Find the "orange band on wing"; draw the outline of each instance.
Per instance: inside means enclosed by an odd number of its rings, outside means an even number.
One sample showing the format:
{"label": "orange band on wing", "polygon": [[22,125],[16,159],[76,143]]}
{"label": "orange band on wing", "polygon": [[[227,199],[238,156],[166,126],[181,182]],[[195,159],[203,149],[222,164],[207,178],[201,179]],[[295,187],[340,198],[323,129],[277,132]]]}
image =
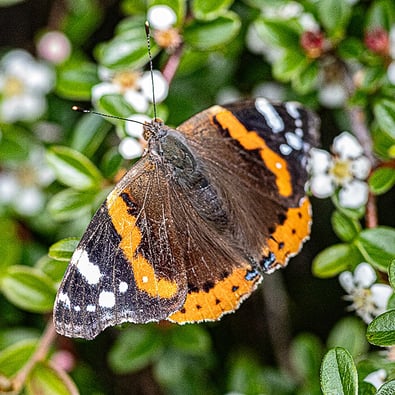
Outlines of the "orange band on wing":
{"label": "orange band on wing", "polygon": [[141,232],[136,225],[136,218],[128,212],[128,207],[123,199],[119,196],[117,191],[116,190],[107,198],[107,208],[113,224],[117,232],[121,238],[120,246],[133,271],[137,287],[148,294],[153,297],[168,298],[174,297],[178,291],[178,287],[176,283],[162,278],[158,278],[155,274],[153,266],[140,254],[136,254],[136,250],[140,243],[142,238]]}
{"label": "orange band on wing", "polygon": [[256,131],[248,131],[245,127],[230,111],[221,109],[218,113],[215,114],[216,120],[220,123],[222,128],[227,130],[232,138],[236,140],[247,150],[259,150],[260,155],[265,165],[276,177],[276,184],[281,195],[287,197],[291,195],[293,190],[292,187],[291,177],[287,167],[287,163],[283,158],[268,147],[264,140],[260,137]]}
{"label": "orange band on wing", "polygon": [[170,321],[181,323],[211,320],[218,320],[224,313],[231,312],[237,309],[241,301],[253,292],[258,284],[261,280],[261,276],[257,273],[253,275],[250,279],[246,278],[248,271],[246,268],[237,268],[227,277],[213,286],[209,291],[202,290],[195,292],[188,293],[186,300],[182,308],[168,317]]}
{"label": "orange band on wing", "polygon": [[300,207],[292,208],[288,208],[286,219],[283,224],[278,226],[273,234],[267,240],[267,244],[271,252],[273,252],[276,258],[276,263],[283,265],[285,265],[288,260],[288,258],[298,253],[301,248],[303,241],[310,235],[311,215],[311,207],[308,198],[305,198]]}

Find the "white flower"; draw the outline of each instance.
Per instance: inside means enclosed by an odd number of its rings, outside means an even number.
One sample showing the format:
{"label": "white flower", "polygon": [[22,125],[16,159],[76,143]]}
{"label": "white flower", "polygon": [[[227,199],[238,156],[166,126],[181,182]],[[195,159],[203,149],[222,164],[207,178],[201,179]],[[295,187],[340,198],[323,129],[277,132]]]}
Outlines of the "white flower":
{"label": "white flower", "polygon": [[377,389],[378,389],[383,385],[385,381],[387,376],[387,372],[383,369],[379,369],[379,370],[373,372],[367,375],[363,381],[367,382],[371,384]]}
{"label": "white flower", "polygon": [[[122,95],[127,102],[133,107],[136,112],[143,113],[148,110],[149,104],[153,100],[152,95],[152,84],[150,71],[142,73],[137,71],[127,70],[117,72],[113,72],[105,68],[99,68],[99,76],[105,81],[94,86],[92,90],[92,100],[96,102],[105,95],[118,94]],[[167,97],[168,91],[168,83],[159,71],[153,70],[153,81],[155,92],[155,97],[156,103],[160,103]]]}
{"label": "white flower", "polygon": [[165,5],[157,5],[148,9],[147,19],[151,26],[155,29],[162,30],[166,30],[172,27],[177,21],[177,17],[173,9]]}
{"label": "white flower", "polygon": [[47,165],[44,159],[44,150],[35,146],[31,151],[27,160],[22,163],[18,162],[17,166],[9,166],[0,173],[0,204],[11,208],[21,215],[26,216],[32,216],[38,214],[44,207],[46,198],[43,189],[55,180],[55,175],[51,168]]}
{"label": "white flower", "polygon": [[329,82],[322,84],[318,92],[318,98],[321,104],[329,108],[338,108],[343,106],[348,96],[348,94],[345,86],[337,81]]}
{"label": "white flower", "polygon": [[20,120],[25,121],[32,121],[37,119],[46,111],[47,105],[45,95],[53,88],[55,76],[53,71],[48,65],[38,62],[27,52],[23,50],[14,50],[7,53],[0,62],[0,120],[7,123],[12,123]]}
{"label": "white flower", "polygon": [[349,295],[345,296],[345,300],[351,301],[353,303],[349,306],[349,310],[355,310],[357,315],[361,317],[365,323],[369,324],[373,318],[381,314],[386,311],[388,301],[393,292],[391,286],[384,284],[379,284],[375,283],[377,277],[375,272],[371,266],[365,262],[363,262],[355,268],[353,275],[350,271],[346,271],[340,274],[339,279],[340,284]]}
{"label": "white flower", "polygon": [[71,51],[71,44],[68,38],[62,32],[56,31],[51,31],[44,34],[39,40],[37,44],[37,49],[38,53],[42,58],[47,60],[55,64],[59,64],[63,62],[69,58]]}
{"label": "white flower", "polygon": [[311,175],[310,182],[310,189],[314,196],[321,198],[325,198],[334,194],[339,186],[339,201],[341,206],[347,208],[356,208],[360,207],[366,203],[368,198],[368,186],[364,181],[370,173],[371,165],[367,157],[363,155],[363,149],[355,137],[346,131],[337,136],[334,140],[332,148],[332,155],[326,151],[319,149],[311,149],[309,165]]}
{"label": "white flower", "polygon": [[134,114],[127,119],[131,120],[125,123],[125,129],[128,136],[123,138],[120,142],[118,149],[123,158],[128,160],[137,158],[141,156],[145,145],[143,137],[143,129],[144,123],[148,123],[152,120],[149,117],[143,114]]}

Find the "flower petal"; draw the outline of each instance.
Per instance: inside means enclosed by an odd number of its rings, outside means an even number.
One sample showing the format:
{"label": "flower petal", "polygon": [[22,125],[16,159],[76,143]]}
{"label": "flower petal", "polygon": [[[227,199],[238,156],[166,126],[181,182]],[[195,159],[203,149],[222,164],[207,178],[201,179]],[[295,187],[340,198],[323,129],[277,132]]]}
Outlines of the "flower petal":
{"label": "flower petal", "polygon": [[[153,81],[155,93],[155,98],[157,103],[159,103],[166,99],[168,92],[168,84],[161,72],[157,71],[158,70],[153,70]],[[153,91],[152,86],[151,73],[148,71],[142,74],[142,76],[139,81],[142,92],[147,99],[152,102]]]}
{"label": "flower petal", "polygon": [[177,22],[177,17],[175,13],[172,8],[171,8],[166,5],[157,5],[149,8],[147,15],[147,19],[152,27],[159,30],[165,30],[173,26]]}
{"label": "flower petal", "polygon": [[138,112],[143,113],[147,111],[148,109],[148,101],[146,97],[142,94],[138,92],[133,89],[129,89],[124,93],[124,97],[127,102]]}
{"label": "flower petal", "polygon": [[103,82],[93,86],[92,91],[92,101],[96,103],[99,99],[105,95],[112,94],[120,94],[120,87],[115,84],[114,84],[107,82]]}
{"label": "flower petal", "polygon": [[[125,124],[125,129],[128,135],[137,138],[142,138],[143,130],[144,125],[140,124],[143,123],[143,124],[147,122],[147,123],[151,122],[151,120],[147,115],[143,114],[134,114],[128,118],[130,121]],[[132,122],[131,121],[135,121],[140,122],[140,123]]]}
{"label": "flower petal", "polygon": [[347,293],[352,293],[355,289],[354,279],[352,273],[348,271],[344,271],[346,272],[342,272],[339,276],[339,282],[340,284]]}
{"label": "flower petal", "polygon": [[314,174],[327,172],[332,163],[332,159],[330,154],[326,151],[321,149],[314,148],[310,150],[309,165],[310,172]]}
{"label": "flower petal", "polygon": [[127,137],[123,139],[122,139],[118,147],[118,149],[123,158],[128,159],[133,159],[137,158],[142,155],[143,150],[140,143],[135,139],[131,137]]}
{"label": "flower petal", "polygon": [[319,174],[321,175],[314,176],[311,178],[310,183],[310,188],[313,195],[319,198],[325,198],[330,196],[334,193],[335,189],[332,178],[331,176],[323,174]]}
{"label": "flower petal", "polygon": [[343,159],[354,159],[362,155],[363,151],[362,147],[354,136],[348,132],[344,132],[337,136],[334,140],[333,144],[332,151],[338,155]]}
{"label": "flower petal", "polygon": [[372,299],[373,299],[376,306],[380,309],[380,313],[384,312],[387,307],[388,301],[393,292],[392,288],[388,285],[384,284],[373,284],[371,288],[372,295]]}
{"label": "flower petal", "polygon": [[383,369],[379,369],[379,370],[373,372],[367,375],[363,381],[364,381],[371,384],[377,389],[379,389],[384,383],[387,376],[387,372]]}
{"label": "flower petal", "polygon": [[358,288],[369,288],[376,281],[377,277],[375,272],[373,268],[368,263],[364,262],[362,262],[355,268],[354,273],[354,279],[355,283]]}
{"label": "flower petal", "polygon": [[366,183],[358,180],[353,180],[344,186],[339,192],[339,202],[342,207],[347,208],[352,208],[356,209],[366,204],[368,197],[368,187]]}
{"label": "flower petal", "polygon": [[367,157],[363,156],[358,157],[360,158],[355,159],[352,163],[352,171],[354,176],[359,179],[362,180],[366,179],[371,169],[371,165],[370,161]]}

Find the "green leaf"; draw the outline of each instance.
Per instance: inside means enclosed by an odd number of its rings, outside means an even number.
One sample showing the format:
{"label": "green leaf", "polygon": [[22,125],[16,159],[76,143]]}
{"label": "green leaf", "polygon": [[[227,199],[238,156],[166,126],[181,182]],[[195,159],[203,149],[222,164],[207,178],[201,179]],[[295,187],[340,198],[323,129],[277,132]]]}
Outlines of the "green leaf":
{"label": "green leaf", "polygon": [[56,283],[60,283],[62,279],[68,264],[68,261],[61,261],[53,259],[47,256],[43,256],[37,263],[35,267],[41,271],[49,277]]}
{"label": "green leaf", "polygon": [[213,50],[224,46],[236,37],[240,30],[241,26],[241,21],[237,14],[230,11],[212,21],[204,22],[195,21],[190,25],[185,28],[184,37],[185,42],[194,49],[204,51]]}
{"label": "green leaf", "polygon": [[395,380],[391,380],[391,381],[384,383],[379,389],[376,393],[376,395],[393,395],[395,392]]}
{"label": "green leaf", "polygon": [[82,116],[77,124],[74,128],[70,147],[80,152],[89,157],[91,157],[98,149],[112,127],[112,124],[108,122],[101,117],[93,114],[87,114]]}
{"label": "green leaf", "polygon": [[391,0],[379,0],[371,3],[370,9],[368,11],[365,22],[367,30],[371,30],[380,27],[384,29],[389,32],[395,22],[395,3]]}
{"label": "green leaf", "polygon": [[393,260],[392,260],[389,266],[388,271],[388,275],[390,284],[393,289],[395,289],[395,259]]}
{"label": "green leaf", "polygon": [[55,297],[56,290],[52,280],[38,269],[26,266],[16,265],[8,268],[0,282],[0,289],[9,301],[20,308],[30,312],[41,313],[46,313],[52,310]]}
{"label": "green leaf", "polygon": [[48,204],[47,208],[52,218],[58,221],[68,221],[80,218],[92,211],[92,207],[95,202],[96,193],[90,193],[86,191],[79,191],[69,188],[58,193],[51,198]]}
{"label": "green leaf", "polygon": [[172,333],[171,342],[172,346],[176,348],[185,353],[193,355],[196,354],[205,354],[210,352],[211,343],[210,338],[204,328],[199,326],[193,325],[185,325],[187,326],[176,327]]}
{"label": "green leaf", "polygon": [[18,263],[22,253],[22,246],[20,242],[17,230],[17,226],[15,222],[7,218],[0,218],[0,232],[1,236],[0,249],[0,278],[5,271],[7,267]]}
{"label": "green leaf", "polygon": [[345,244],[335,244],[325,249],[316,256],[313,261],[312,270],[314,275],[321,278],[326,278],[335,276],[345,270],[352,268],[361,262],[361,256],[353,245]]}
{"label": "green leaf", "polygon": [[110,179],[114,177],[119,170],[121,166],[123,161],[123,157],[122,156],[119,152],[117,147],[112,147],[103,155],[100,167],[105,177]]}
{"label": "green leaf", "polygon": [[369,325],[367,329],[367,338],[370,343],[375,345],[382,346],[391,346],[395,344],[395,310],[390,310],[380,315],[373,320]]}
{"label": "green leaf", "polygon": [[329,335],[327,340],[328,348],[332,348],[339,346],[348,350],[351,354],[355,358],[367,352],[368,348],[368,344],[366,340],[366,326],[361,320],[355,317],[346,317],[336,323]]}
{"label": "green leaf", "polygon": [[336,210],[332,215],[331,221],[333,229],[338,237],[343,241],[349,242],[355,238],[361,230],[360,223],[356,220],[352,218],[348,217],[341,212]]}
{"label": "green leaf", "polygon": [[339,201],[339,199],[338,194],[334,194],[331,199],[337,210],[344,214],[345,216],[356,220],[360,219],[364,216],[365,212],[365,207],[364,205],[357,209],[343,208]]}
{"label": "green leaf", "polygon": [[271,20],[263,18],[258,18],[254,24],[255,27],[258,34],[265,43],[269,43],[271,46],[280,47],[290,52],[294,51],[301,52],[300,42],[300,35],[302,32],[299,26],[290,21],[278,20]]}
{"label": "green leaf", "polygon": [[323,360],[321,367],[321,372],[320,376],[321,384],[321,388],[324,395],[358,395],[358,380],[357,371],[352,357],[348,351],[341,347],[337,347],[328,351]]}
{"label": "green leaf", "polygon": [[[147,42],[144,25],[144,19],[135,17],[123,20],[118,27],[115,37],[111,40],[107,42],[99,44],[95,49],[95,54],[99,62],[110,69],[137,69],[143,67],[148,61]],[[154,58],[159,50],[153,41],[152,44],[151,51]]]}
{"label": "green leaf", "polygon": [[375,170],[369,178],[368,183],[369,181],[369,186],[371,190],[374,194],[379,195],[384,193],[390,190],[395,184],[395,169],[387,167],[383,167]]}
{"label": "green leaf", "polygon": [[69,376],[64,371],[55,368],[44,362],[37,362],[31,372],[26,383],[27,393],[33,395],[39,394],[42,395],[75,395],[79,393],[77,388]]}
{"label": "green leaf", "polygon": [[309,64],[300,72],[296,74],[292,80],[292,86],[296,92],[302,95],[307,94],[314,90],[317,86],[319,73],[319,69],[318,62],[313,62]]}
{"label": "green leaf", "polygon": [[359,59],[362,54],[366,51],[366,49],[362,42],[358,39],[354,37],[347,37],[342,41],[340,43],[338,49],[338,53],[342,59],[348,59],[352,60]]}
{"label": "green leaf", "polygon": [[192,11],[194,15],[197,19],[204,20],[212,20],[220,16],[227,11],[232,4],[234,0],[213,0],[209,1],[205,0],[194,0],[192,3]]}
{"label": "green leaf", "polygon": [[84,155],[70,148],[62,146],[54,146],[47,150],[47,160],[54,169],[59,181],[68,186],[80,190],[95,190],[99,189],[102,182],[102,177],[99,171],[93,163]]}
{"label": "green leaf", "polygon": [[320,21],[324,27],[329,36],[336,40],[342,38],[347,27],[347,25],[352,14],[352,7],[347,1],[341,0],[319,0],[317,4],[317,8],[318,14]]}
{"label": "green leaf", "polygon": [[109,353],[109,363],[114,372],[119,374],[135,372],[145,367],[158,357],[161,353],[163,348],[159,334],[153,327],[147,326],[142,327],[134,326],[129,330],[122,332]]}
{"label": "green leaf", "polygon": [[100,82],[97,75],[97,70],[94,64],[83,61],[76,62],[74,61],[59,67],[56,88],[56,93],[62,97],[73,100],[90,100],[92,87]]}
{"label": "green leaf", "polygon": [[[111,115],[120,117],[127,118],[136,112],[130,104],[126,101],[122,95],[116,94],[108,94],[110,95],[105,95],[100,98],[97,103],[99,107],[103,112]],[[121,122],[118,120],[111,120],[117,123]]]}
{"label": "green leaf", "polygon": [[395,139],[395,101],[386,99],[382,99],[377,101],[373,108],[375,119],[381,129],[392,138]]}
{"label": "green leaf", "polygon": [[0,351],[0,376],[3,375],[9,378],[15,375],[26,363],[33,354],[36,349],[38,341],[36,340],[31,339],[27,340],[22,340]]}
{"label": "green leaf", "polygon": [[1,126],[0,151],[0,157],[3,162],[23,161],[27,159],[29,155],[31,148],[32,139],[31,135],[24,129],[14,124],[11,125],[3,124]]}
{"label": "green leaf", "polygon": [[384,159],[391,159],[395,158],[395,137],[392,137],[382,130],[376,127],[372,127],[372,135],[374,146],[374,150],[377,155]]}
{"label": "green leaf", "polygon": [[375,228],[363,230],[356,239],[354,243],[366,261],[381,271],[387,271],[389,265],[395,256],[395,230],[388,227],[381,226]]}
{"label": "green leaf", "polygon": [[316,337],[310,334],[302,334],[297,336],[291,344],[290,359],[293,367],[299,378],[305,382],[315,380],[319,373],[320,365],[323,353],[323,347],[321,341]]}
{"label": "green leaf", "polygon": [[69,237],[71,238],[66,238],[59,241],[53,244],[49,249],[48,255],[51,258],[58,261],[63,261],[67,262],[70,261],[71,257],[77,246],[79,242],[79,238]]}
{"label": "green leaf", "polygon": [[291,80],[301,74],[307,68],[309,60],[299,51],[285,51],[283,55],[278,60],[274,62],[273,67],[273,74],[276,79],[282,82],[287,82]]}

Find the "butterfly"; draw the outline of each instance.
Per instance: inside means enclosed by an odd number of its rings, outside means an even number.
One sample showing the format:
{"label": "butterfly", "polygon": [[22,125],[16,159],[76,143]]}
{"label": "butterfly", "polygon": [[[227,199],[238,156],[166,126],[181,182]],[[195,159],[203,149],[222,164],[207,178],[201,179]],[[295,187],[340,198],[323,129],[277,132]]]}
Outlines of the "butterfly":
{"label": "butterfly", "polygon": [[264,274],[286,265],[289,258],[298,253],[303,243],[309,236],[311,223],[311,207],[304,187],[307,180],[307,162],[309,149],[317,144],[319,121],[314,113],[295,102],[275,103],[262,97],[224,105],[215,105],[195,115],[173,130],[157,118],[144,125],[144,137],[147,142],[147,148],[141,159],[126,173],[94,215],[72,257],[57,294],[54,310],[54,322],[57,332],[65,336],[92,339],[107,327],[127,322],[144,323],[165,320],[181,324],[185,323],[217,320],[227,313],[233,312],[256,289]]}

